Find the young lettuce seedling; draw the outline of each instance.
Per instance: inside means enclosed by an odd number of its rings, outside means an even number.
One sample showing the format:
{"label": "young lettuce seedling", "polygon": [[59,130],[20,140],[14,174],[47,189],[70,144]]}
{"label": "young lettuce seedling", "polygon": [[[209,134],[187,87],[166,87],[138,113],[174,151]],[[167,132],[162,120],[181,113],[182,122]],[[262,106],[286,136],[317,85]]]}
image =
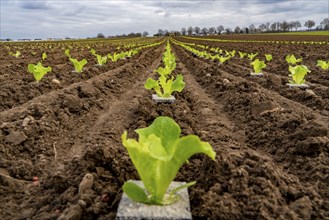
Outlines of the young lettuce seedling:
{"label": "young lettuce seedling", "polygon": [[103,56],[103,57],[100,55],[95,53],[97,52],[93,49],[91,49],[90,51],[95,57],[96,55],[97,62],[99,66],[101,66],[105,64],[106,64],[107,60],[107,56]]}
{"label": "young lettuce seedling", "polygon": [[11,52],[9,52],[9,54],[17,58],[21,55],[20,51],[16,51],[16,53],[15,54]]}
{"label": "young lettuce seedling", "polygon": [[32,73],[36,81],[39,82],[43,77],[43,76],[52,70],[52,69],[49,65],[47,68],[43,66],[41,62],[38,62],[37,65],[31,64],[28,65],[28,72]]}
{"label": "young lettuce seedling", "polygon": [[326,62],[326,61],[321,60],[317,60],[317,65],[315,66],[318,66],[322,68],[324,70],[325,70],[329,69],[329,61]]}
{"label": "young lettuce seedling", "polygon": [[250,63],[253,67],[254,71],[255,74],[256,72],[256,76],[258,74],[261,74],[261,70],[266,67],[266,65],[264,61],[259,61],[261,60],[258,59],[254,60],[254,61]]}
{"label": "young lettuce seedling", "polygon": [[223,64],[231,58],[230,56],[224,57],[226,56],[221,56],[217,55],[216,58],[218,58],[218,59],[221,64]]}
{"label": "young lettuce seedling", "polygon": [[109,54],[108,53],[108,57],[112,62],[116,62],[116,61],[125,57],[125,53],[123,52],[118,53],[118,55],[115,51],[113,55]]}
{"label": "young lettuce seedling", "polygon": [[173,190],[169,195],[165,196],[169,186],[176,176],[181,166],[193,155],[199,153],[204,153],[214,160],[216,154],[209,143],[201,141],[199,137],[195,135],[191,135],[180,137],[181,130],[178,124],[172,118],[160,116],[156,118],[152,124],[148,127],[135,130],[139,136],[138,142],[134,139],[127,139],[127,131],[124,132],[121,138],[123,146],[127,149],[129,156],[133,163],[143,183],[148,194],[146,194],[143,188],[132,182],[125,182],[123,186],[123,191],[134,201],[148,204],[161,205],[169,205],[179,200],[179,197],[174,193],[179,190],[190,186],[196,183],[195,181],[188,183]]}
{"label": "young lettuce seedling", "polygon": [[272,55],[270,54],[265,54],[265,57],[268,62],[272,60]]}
{"label": "young lettuce seedling", "polygon": [[245,57],[247,54],[248,53],[241,52],[239,51],[238,53],[241,59]]}
{"label": "young lettuce seedling", "polygon": [[258,54],[258,52],[256,53],[255,54],[251,53],[247,55],[249,59],[249,60],[253,60]]}
{"label": "young lettuce seedling", "polygon": [[65,52],[65,54],[73,64],[75,68],[75,71],[79,73],[81,73],[83,69],[84,66],[88,63],[86,59],[84,59],[80,61],[79,61],[76,59],[72,58],[70,54],[70,50],[68,49],[66,49]]}
{"label": "young lettuce seedling", "polygon": [[293,79],[288,81],[292,84],[294,84],[301,85],[305,83],[305,79],[304,79],[307,73],[312,72],[306,67],[308,66],[302,65],[299,65],[295,66],[289,66],[289,71],[292,73],[289,76],[293,77],[291,78]]}
{"label": "young lettuce seedling", "polygon": [[43,61],[47,58],[47,54],[44,52],[42,55],[42,59]]}
{"label": "young lettuce seedling", "polygon": [[296,64],[302,61],[302,58],[296,59],[294,55],[287,55],[286,58],[285,58],[289,65],[290,64]]}
{"label": "young lettuce seedling", "polygon": [[183,77],[180,73],[176,78],[175,81],[173,76],[169,79],[168,80],[165,74],[167,73],[165,73],[159,77],[157,81],[149,77],[144,85],[146,89],[150,90],[154,89],[158,97],[165,98],[169,98],[172,94],[174,91],[180,92],[184,89],[185,85],[184,80],[183,82]]}
{"label": "young lettuce seedling", "polygon": [[144,85],[146,89],[150,90],[154,89],[158,97],[163,98],[167,98],[171,97],[172,93],[176,91],[180,92],[184,89],[185,85],[184,80],[183,82],[183,77],[181,74],[177,75],[176,79],[172,76],[170,79],[169,76],[176,67],[175,55],[174,54],[170,52],[170,46],[171,45],[167,44],[166,50],[163,56],[163,62],[165,65],[165,67],[159,67],[155,72],[159,73],[159,77],[157,81],[149,77]]}

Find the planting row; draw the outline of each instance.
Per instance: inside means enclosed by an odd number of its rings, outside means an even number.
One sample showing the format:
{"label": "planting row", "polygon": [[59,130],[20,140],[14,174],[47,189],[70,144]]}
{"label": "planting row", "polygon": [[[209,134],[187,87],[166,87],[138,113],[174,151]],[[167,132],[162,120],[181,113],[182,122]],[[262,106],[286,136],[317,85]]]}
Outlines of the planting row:
{"label": "planting row", "polygon": [[[297,215],[301,218],[325,218],[329,212],[325,204],[329,204],[328,196],[329,188],[324,182],[328,181],[328,173],[325,169],[329,168],[328,144],[329,126],[329,115],[314,110],[315,105],[308,106],[292,101],[289,96],[294,96],[295,93],[304,94],[302,90],[286,87],[285,94],[276,93],[269,84],[265,85],[264,81],[282,85],[280,79],[277,83],[276,77],[267,76],[261,77],[246,77],[241,74],[239,69],[227,69],[225,65],[220,66],[193,56],[178,45],[173,47],[178,58],[186,67],[206,93],[218,103],[219,111],[223,111],[227,118],[226,120],[234,123],[232,137],[238,139],[237,149],[243,152],[241,145],[247,144],[248,148],[257,151],[259,157],[263,154],[273,157],[271,164],[279,175],[263,173],[266,164],[255,165],[252,169],[242,169],[236,175],[241,177],[241,182],[248,178],[251,170],[258,170],[259,180],[264,181],[260,189],[252,192],[253,196],[248,195],[250,188],[243,186],[234,187],[234,178],[230,179],[231,183],[225,188],[225,182],[221,182],[215,192],[201,200],[207,202],[202,206],[209,212],[214,213],[215,218],[222,218],[223,209],[233,206],[244,214],[244,218],[256,218],[248,215],[254,211],[265,218],[276,218],[291,219],[295,204],[310,204],[311,209],[303,209],[307,215]],[[269,197],[280,198],[281,207],[273,209],[266,205]],[[265,181],[279,187],[278,194],[272,197],[268,194]],[[262,199],[263,205],[255,203],[254,210],[250,211],[250,199],[257,197],[258,193],[263,195]],[[284,184],[292,184],[296,181],[300,182],[297,191],[284,192]],[[214,207],[214,197],[219,204],[224,198],[228,204],[219,211]],[[233,169],[246,161],[246,157],[233,165]],[[308,194],[306,190],[310,190],[316,194]],[[315,197],[321,198],[320,204]],[[273,201],[267,204],[279,204]],[[284,210],[288,207],[290,214]],[[252,187],[255,182],[249,182]],[[295,177],[288,177],[290,173]],[[233,210],[228,209],[231,215]],[[275,211],[282,210],[281,214]],[[281,174],[283,179],[279,181]]]}
{"label": "planting row", "polygon": [[[1,110],[12,108],[42,94],[44,94],[54,90],[64,88],[73,83],[85,80],[112,69],[114,69],[138,58],[142,52],[139,51],[144,51],[151,47],[156,47],[163,42],[153,43],[125,51],[111,53],[105,56],[100,55],[94,50],[88,53],[93,57],[89,58],[84,58],[79,61],[75,56],[74,59],[68,48],[63,54],[51,54],[43,53],[36,65],[26,60],[20,63],[3,65],[0,71],[0,77],[3,84],[1,87],[0,96],[2,99],[2,106],[0,106]],[[93,64],[86,65],[82,74],[82,69],[87,62],[87,60],[95,60]],[[61,64],[53,64],[55,58],[60,56]],[[108,59],[112,62],[107,62]],[[77,72],[72,72],[73,69]],[[80,55],[76,57],[82,57]],[[40,79],[44,76],[44,79]]]}

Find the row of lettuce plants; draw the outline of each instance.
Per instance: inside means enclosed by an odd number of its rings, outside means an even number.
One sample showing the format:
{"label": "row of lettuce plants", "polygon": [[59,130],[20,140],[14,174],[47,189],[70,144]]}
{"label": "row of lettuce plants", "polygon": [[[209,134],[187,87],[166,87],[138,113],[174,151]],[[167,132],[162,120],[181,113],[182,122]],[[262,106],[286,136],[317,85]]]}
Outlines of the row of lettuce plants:
{"label": "row of lettuce plants", "polygon": [[[187,44],[176,40],[173,40],[174,43],[184,48],[189,51],[193,54],[203,58],[215,60],[216,58],[222,63],[223,63],[231,58],[235,56],[235,50],[231,51],[223,50],[219,48],[210,47],[207,45],[202,45],[190,43]],[[306,87],[305,82],[305,76],[312,71],[310,71],[307,66],[303,65],[294,65],[302,61],[302,58],[296,59],[294,55],[288,54],[285,59],[289,65],[288,69],[290,73],[288,76],[290,77],[289,81],[289,85],[294,86],[302,87]],[[238,51],[239,56],[241,59],[246,57],[253,62],[250,63],[254,70],[254,73],[250,73],[253,75],[262,75],[261,70],[266,67],[266,61],[268,62],[272,60],[273,58],[271,54],[265,54],[265,60],[263,61],[258,59],[254,60],[258,53],[248,53],[250,54],[244,52]],[[317,60],[317,66],[322,69],[325,70],[329,69],[329,61]],[[192,47],[198,47],[204,49],[202,52]],[[209,50],[215,53],[214,55],[209,53],[207,50]],[[221,56],[218,54],[225,54],[225,56]]]}
{"label": "row of lettuce plants", "polygon": [[[159,42],[157,43],[153,43],[146,45],[141,46],[127,51],[123,51],[118,53],[116,52],[107,54],[106,56],[102,56],[96,53],[95,49],[91,49],[90,52],[96,57],[97,61],[97,65],[104,65],[109,60],[113,61],[111,62],[116,62],[120,59],[125,59],[126,57],[130,57],[138,53],[143,49],[159,45],[160,44],[164,42]],[[34,78],[38,82],[42,79],[44,75],[51,71],[52,69],[50,66],[46,67],[44,67],[41,61],[36,64],[28,64],[28,72],[33,74]],[[66,49],[64,53],[66,57],[70,60],[74,67],[74,71],[73,72],[81,73],[83,71],[83,67],[88,63],[87,59],[83,59],[79,61],[78,59],[72,57],[70,53],[70,49]],[[45,57],[43,56],[47,53],[43,53],[42,58],[44,61]]]}
{"label": "row of lettuce plants", "polygon": [[[136,202],[155,205],[169,205],[176,202],[180,199],[175,192],[193,185],[197,182],[193,181],[179,186],[168,192],[168,188],[176,176],[181,166],[193,155],[199,153],[203,153],[215,160],[216,153],[208,142],[201,141],[199,137],[195,135],[189,135],[181,137],[181,130],[178,124],[170,117],[158,116],[149,127],[137,129],[136,132],[139,136],[138,140],[127,138],[127,130],[122,134],[122,145],[126,148],[131,159],[144,185],[145,189],[141,187],[137,184],[131,181],[124,182],[123,189],[127,196]],[[182,74],[178,74],[176,78],[171,74],[176,67],[176,59],[174,53],[173,54],[168,40],[162,59],[164,65],[154,71],[160,75],[157,79],[148,78],[144,86],[147,90],[154,90],[159,97],[169,98],[174,91],[180,92],[184,89],[185,85]]]}

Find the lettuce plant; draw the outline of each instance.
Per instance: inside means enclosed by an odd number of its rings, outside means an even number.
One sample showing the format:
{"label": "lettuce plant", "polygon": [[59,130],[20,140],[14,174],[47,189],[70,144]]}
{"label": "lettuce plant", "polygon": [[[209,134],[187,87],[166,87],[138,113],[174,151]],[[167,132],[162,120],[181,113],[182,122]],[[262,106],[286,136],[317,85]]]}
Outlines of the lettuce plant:
{"label": "lettuce plant", "polygon": [[241,58],[243,58],[248,54],[243,52],[238,51],[238,53],[240,57]]}
{"label": "lettuce plant", "polygon": [[9,52],[9,54],[17,58],[21,55],[21,52],[20,51],[16,51],[16,53],[15,54],[11,52]]}
{"label": "lettuce plant", "polygon": [[106,56],[102,56],[98,54],[95,53],[97,52],[93,49],[90,50],[90,51],[95,57],[96,55],[97,62],[99,66],[103,66],[102,65],[106,64],[107,60],[108,57]]}
{"label": "lettuce plant", "polygon": [[146,89],[150,90],[154,89],[158,97],[167,98],[169,98],[172,94],[174,91],[180,92],[184,89],[185,85],[184,80],[183,82],[183,77],[181,74],[177,75],[176,79],[175,80],[173,76],[169,78],[169,76],[176,67],[175,55],[174,54],[170,52],[170,46],[171,45],[167,44],[166,50],[163,56],[163,62],[165,65],[165,67],[159,67],[155,72],[159,73],[159,77],[157,81],[149,77],[144,85]]}
{"label": "lettuce plant", "polygon": [[116,62],[116,61],[125,57],[125,53],[123,52],[117,53],[115,51],[113,55],[109,54],[108,53],[108,57],[112,62]]}
{"label": "lettuce plant", "polygon": [[40,62],[38,62],[37,65],[31,64],[28,65],[28,72],[32,73],[36,81],[38,82],[42,79],[44,75],[51,71],[53,69],[49,66],[47,67],[43,67],[42,63]]}
{"label": "lettuce plant", "polygon": [[144,85],[144,87],[149,90],[150,90],[154,89],[158,97],[167,98],[169,98],[172,94],[174,91],[180,92],[184,89],[185,85],[184,80],[183,82],[183,77],[180,73],[176,78],[172,77],[169,79],[167,79],[167,77],[163,75],[160,76],[158,80],[155,80],[149,77]]}
{"label": "lettuce plant", "polygon": [[291,74],[289,76],[293,77],[291,78],[293,79],[288,81],[292,84],[296,84],[300,85],[305,83],[305,79],[304,79],[307,73],[312,72],[306,67],[308,66],[303,65],[299,65],[293,66],[295,67],[289,65],[289,70]]}
{"label": "lettuce plant", "polygon": [[251,53],[247,55],[249,59],[249,60],[253,60],[258,54],[258,52],[256,53],[255,54]]}
{"label": "lettuce plant", "polygon": [[47,54],[44,52],[42,55],[42,59],[43,61],[47,58]]}
{"label": "lettuce plant", "polygon": [[226,56],[221,56],[217,55],[217,57],[220,63],[222,64],[229,60],[231,57],[230,56],[224,57]]}
{"label": "lettuce plant", "polygon": [[83,69],[84,66],[88,63],[86,59],[84,59],[80,61],[79,61],[76,59],[72,58],[70,54],[70,50],[68,49],[66,49],[65,52],[65,54],[73,64],[75,68],[75,71],[79,73],[81,73]]}
{"label": "lettuce plant", "polygon": [[165,196],[169,186],[176,176],[181,166],[193,155],[199,153],[204,153],[214,160],[216,154],[209,143],[201,141],[199,137],[195,135],[191,135],[180,137],[181,130],[178,124],[172,118],[161,116],[156,118],[152,124],[148,127],[135,130],[139,137],[138,142],[134,139],[127,139],[127,131],[124,132],[121,138],[123,146],[127,149],[129,156],[133,163],[148,193],[148,195],[143,188],[132,182],[125,182],[123,186],[123,191],[134,201],[148,204],[161,205],[169,205],[179,200],[179,197],[174,193],[179,190],[195,184],[195,181],[188,183],[173,190],[169,195]]}
{"label": "lettuce plant", "polygon": [[289,65],[290,64],[296,64],[302,61],[302,58],[296,59],[297,58],[293,55],[287,55],[286,58],[285,58]]}
{"label": "lettuce plant", "polygon": [[265,54],[265,57],[268,62],[272,60],[273,59],[271,54]]}
{"label": "lettuce plant", "polygon": [[324,70],[325,70],[329,69],[329,61],[326,62],[326,61],[321,60],[317,60],[317,65],[315,66],[318,66],[322,68]]}
{"label": "lettuce plant", "polygon": [[257,59],[252,62],[250,64],[253,66],[254,72],[255,73],[257,74],[261,72],[262,69],[266,67],[266,65],[264,61],[259,61],[261,60]]}
{"label": "lettuce plant", "polygon": [[166,68],[169,68],[170,72],[174,70],[176,67],[176,61],[175,61],[176,59],[174,54],[170,52],[171,50],[169,45],[169,50],[167,46],[167,50],[165,52],[162,61],[163,59],[163,63],[164,63]]}

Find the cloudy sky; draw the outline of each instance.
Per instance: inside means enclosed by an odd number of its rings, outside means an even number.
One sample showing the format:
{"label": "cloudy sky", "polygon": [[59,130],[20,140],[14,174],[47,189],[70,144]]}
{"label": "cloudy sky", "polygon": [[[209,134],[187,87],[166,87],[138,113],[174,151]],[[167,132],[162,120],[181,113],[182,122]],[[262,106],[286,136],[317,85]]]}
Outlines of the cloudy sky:
{"label": "cloudy sky", "polygon": [[146,1],[134,0],[53,0],[0,0],[0,38],[10,38],[14,39],[27,38],[72,37],[80,38],[93,37],[102,32],[106,36],[126,33],[147,31],[152,35],[160,29],[179,30],[183,27],[195,26],[204,27],[216,27],[220,25],[234,29],[236,26],[243,27],[255,24],[257,28],[261,23],[270,22],[299,20],[302,25],[309,19],[316,21],[316,27],[325,18],[329,18],[329,0],[213,0],[204,1],[170,0],[162,1],[150,0]]}

